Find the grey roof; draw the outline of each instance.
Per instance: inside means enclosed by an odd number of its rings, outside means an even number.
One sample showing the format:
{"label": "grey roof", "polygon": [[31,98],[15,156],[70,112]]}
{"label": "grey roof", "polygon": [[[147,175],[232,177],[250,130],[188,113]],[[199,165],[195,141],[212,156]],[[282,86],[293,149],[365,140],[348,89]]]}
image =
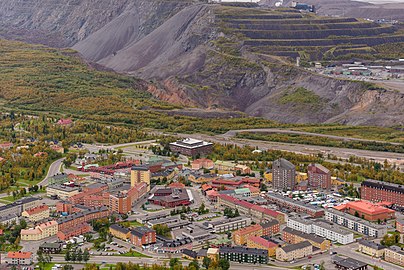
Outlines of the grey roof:
{"label": "grey roof", "polygon": [[393,251],[402,255],[404,255],[404,251],[400,248],[402,247],[396,246],[390,246],[389,249]]}
{"label": "grey roof", "polygon": [[108,208],[105,206],[101,206],[103,207],[95,208],[91,208],[80,212],[74,213],[68,216],[64,217],[62,217],[56,220],[58,224],[62,224],[68,222],[77,218],[82,217],[89,214],[101,212],[108,211]]}
{"label": "grey roof", "polygon": [[52,188],[57,190],[61,190],[69,192],[77,190],[81,189],[80,188],[75,186],[73,187],[68,186],[59,184],[52,184],[54,185],[49,185],[48,188]]}
{"label": "grey roof", "polygon": [[211,224],[212,226],[216,226],[229,223],[232,222],[246,220],[250,218],[242,217],[241,216],[239,217],[231,218],[227,219],[223,219],[210,222],[207,222],[207,224]]}
{"label": "grey roof", "polygon": [[298,231],[293,229],[289,227],[287,227],[283,229],[283,231],[291,234],[296,235],[302,238],[306,239],[310,241],[310,240],[319,244],[320,244],[327,240],[326,239],[321,237],[314,234],[310,234]]}
{"label": "grey roof", "polygon": [[268,255],[268,251],[264,249],[248,248],[240,246],[235,246],[231,247],[223,246],[224,247],[219,247],[219,253],[231,253],[246,254],[250,255],[263,256],[267,257]]}
{"label": "grey roof", "polygon": [[109,227],[112,229],[120,232],[124,234],[126,234],[130,232],[130,230],[120,225],[116,224],[113,224]]}
{"label": "grey roof", "polygon": [[341,266],[347,269],[355,270],[356,269],[361,269],[362,267],[366,267],[368,264],[364,262],[359,261],[348,257],[348,258],[343,259],[337,258],[339,259],[335,259],[335,264],[338,264],[336,265]]}
{"label": "grey roof", "polygon": [[311,164],[318,168],[325,173],[329,173],[331,171],[322,165],[317,163],[315,164]]}
{"label": "grey roof", "polygon": [[195,259],[196,257],[197,259],[197,252],[187,249],[183,249],[182,252],[183,254]]}
{"label": "grey roof", "polygon": [[404,186],[402,185],[391,183],[375,180],[371,179],[367,179],[361,183],[362,186],[366,186],[384,189],[397,192],[400,193],[404,193]]}
{"label": "grey roof", "polygon": [[280,248],[286,253],[288,253],[297,250],[305,248],[311,246],[311,243],[308,241],[304,241],[296,244],[293,244],[282,247]]}
{"label": "grey roof", "polygon": [[271,227],[280,223],[279,222],[277,219],[272,219],[270,220],[265,221],[260,224],[262,228],[263,226],[264,230],[266,228]]}
{"label": "grey roof", "polygon": [[288,197],[273,193],[267,193],[266,196],[271,199],[281,200],[290,204],[293,204],[301,208],[303,208],[312,211],[317,211],[319,212],[324,211],[323,209],[313,205],[305,203],[300,201],[294,200]]}
{"label": "grey roof", "polygon": [[135,227],[131,232],[131,234],[141,238],[142,237],[147,233],[152,232],[154,232],[154,230],[150,228],[143,226],[141,227]]}
{"label": "grey roof", "polygon": [[275,167],[289,170],[295,169],[295,165],[292,164],[292,163],[285,159],[282,158],[275,160],[273,163],[272,169],[273,168]]}
{"label": "grey roof", "polygon": [[380,250],[385,249],[386,247],[380,244],[376,243],[372,241],[368,241],[363,239],[359,241],[359,244],[369,247],[373,249]]}
{"label": "grey roof", "polygon": [[51,248],[58,249],[62,248],[62,244],[60,243],[48,243],[46,242],[42,244],[38,247],[43,248]]}
{"label": "grey roof", "polygon": [[328,212],[345,218],[347,219],[358,223],[369,227],[377,230],[384,229],[385,229],[385,226],[367,221],[358,217],[356,217],[347,213],[342,212],[332,208],[329,208],[325,210],[326,214]]}
{"label": "grey roof", "polygon": [[202,257],[208,256],[207,255],[207,249],[201,249],[197,252],[197,256]]}
{"label": "grey roof", "polygon": [[324,221],[318,221],[314,223],[313,222],[313,226],[317,226],[322,228],[333,232],[342,235],[348,235],[353,234],[353,233],[347,230],[343,229],[340,227],[333,224],[330,224]]}
{"label": "grey roof", "polygon": [[132,170],[141,171],[148,171],[149,169],[150,168],[146,165],[140,165],[138,166],[134,166],[130,169]]}
{"label": "grey roof", "polygon": [[177,247],[182,246],[193,242],[192,241],[190,238],[187,237],[185,238],[173,240],[168,240],[163,242],[163,246],[166,247]]}

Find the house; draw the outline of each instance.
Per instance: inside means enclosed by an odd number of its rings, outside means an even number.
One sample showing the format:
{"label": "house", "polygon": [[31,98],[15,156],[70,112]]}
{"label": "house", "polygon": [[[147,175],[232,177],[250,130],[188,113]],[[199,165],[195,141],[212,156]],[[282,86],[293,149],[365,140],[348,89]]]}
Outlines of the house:
{"label": "house", "polygon": [[238,230],[233,233],[233,241],[234,241],[236,245],[243,245],[247,243],[247,239],[252,236],[262,236],[262,229],[261,225],[257,224],[256,224]]}
{"label": "house", "polygon": [[70,125],[74,122],[70,119],[59,119],[57,123],[59,125],[65,126]]}
{"label": "house", "polygon": [[63,154],[64,152],[64,148],[62,146],[56,145],[52,145],[50,146],[51,150],[52,150],[56,152],[61,153]]}
{"label": "house", "polygon": [[49,222],[41,223],[34,228],[26,229],[21,230],[20,234],[21,236],[21,240],[30,241],[34,241],[39,240],[56,235],[58,232],[58,223],[55,221],[51,221]]}
{"label": "house", "polygon": [[109,232],[114,236],[120,239],[125,240],[129,239],[131,234],[130,230],[124,227],[117,224],[112,224],[109,228]]}
{"label": "house", "polygon": [[234,166],[234,169],[235,171],[240,173],[241,174],[251,174],[252,171],[251,171],[250,167],[246,166],[247,165],[238,164]]}
{"label": "house", "polygon": [[182,257],[186,259],[193,260],[197,259],[197,252],[189,249],[183,249],[182,252]]}
{"label": "house", "polygon": [[243,247],[239,246],[231,247],[224,246],[219,248],[219,258],[227,260],[241,263],[260,264],[267,264],[268,262],[268,251],[265,249],[260,249]]}
{"label": "house", "polygon": [[312,254],[313,252],[313,248],[309,241],[304,241],[296,244],[292,244],[281,247],[276,250],[276,259],[282,261],[290,261],[298,259],[303,258]]}
{"label": "house", "polygon": [[16,252],[8,252],[7,255],[7,263],[11,265],[31,265],[33,262],[32,253],[30,252],[25,252],[20,251]]}
{"label": "house", "polygon": [[385,250],[386,247],[377,243],[370,241],[364,240],[360,240],[359,242],[359,246],[358,250],[363,253],[369,255],[373,257],[377,257],[379,258],[384,256]]}
{"label": "house", "polygon": [[287,227],[283,229],[282,235],[282,239],[286,242],[293,244],[299,243],[301,242],[308,241],[315,247],[321,250],[322,251],[328,250],[329,249],[331,244],[330,241],[322,237],[318,236],[314,234],[310,234],[302,232]]}
{"label": "house", "polygon": [[213,261],[217,261],[219,256],[219,249],[217,248],[208,248],[207,253],[207,258],[211,259]]}

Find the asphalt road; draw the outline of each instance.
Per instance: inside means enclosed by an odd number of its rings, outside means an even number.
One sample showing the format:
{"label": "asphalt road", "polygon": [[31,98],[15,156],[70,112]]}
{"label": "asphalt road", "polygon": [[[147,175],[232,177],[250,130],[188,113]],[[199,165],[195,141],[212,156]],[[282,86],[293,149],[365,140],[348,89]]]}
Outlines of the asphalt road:
{"label": "asphalt road", "polygon": [[65,158],[61,158],[53,162],[50,166],[46,176],[42,181],[37,184],[39,185],[46,186],[48,185],[48,181],[50,177],[54,176],[55,174],[60,173],[60,168],[61,170],[62,163]]}

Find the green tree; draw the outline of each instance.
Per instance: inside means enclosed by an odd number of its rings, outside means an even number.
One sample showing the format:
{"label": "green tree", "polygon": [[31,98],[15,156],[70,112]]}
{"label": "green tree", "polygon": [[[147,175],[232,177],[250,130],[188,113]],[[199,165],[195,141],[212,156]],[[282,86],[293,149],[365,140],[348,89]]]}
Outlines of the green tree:
{"label": "green tree", "polygon": [[85,249],[82,256],[82,260],[85,262],[88,262],[90,258],[90,255],[88,250],[86,249]]}
{"label": "green tree", "polygon": [[211,264],[211,259],[207,257],[204,257],[202,264],[206,269],[208,269],[210,264]]}
{"label": "green tree", "polygon": [[39,264],[41,270],[42,269],[44,268],[44,265],[46,261],[44,254],[42,251],[42,250],[39,249],[36,254],[37,260]]}
{"label": "green tree", "polygon": [[83,253],[82,249],[78,249],[77,253],[76,254],[76,261],[81,262],[83,259]]}
{"label": "green tree", "polygon": [[74,267],[71,265],[67,264],[63,266],[62,269],[63,270],[74,270]]}
{"label": "green tree", "polygon": [[68,249],[66,252],[64,257],[65,261],[70,261],[71,259],[71,251]]}
{"label": "green tree", "polygon": [[169,268],[173,270],[176,265],[180,264],[180,262],[178,258],[171,258],[169,264],[170,266],[171,267]]}
{"label": "green tree", "polygon": [[225,259],[220,259],[218,262],[218,264],[221,269],[222,270],[228,270],[230,269],[230,265],[229,261],[228,261]]}
{"label": "green tree", "polygon": [[201,269],[200,268],[198,261],[196,259],[192,261],[188,266],[189,268],[193,267],[193,269],[197,270]]}

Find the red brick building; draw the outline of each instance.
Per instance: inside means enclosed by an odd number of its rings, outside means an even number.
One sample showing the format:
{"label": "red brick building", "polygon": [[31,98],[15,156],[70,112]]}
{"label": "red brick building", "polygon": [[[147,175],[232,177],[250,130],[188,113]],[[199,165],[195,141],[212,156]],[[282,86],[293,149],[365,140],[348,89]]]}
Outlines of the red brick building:
{"label": "red brick building", "polygon": [[77,226],[69,228],[66,228],[62,230],[59,230],[57,234],[58,239],[64,241],[71,239],[73,237],[80,235],[82,235],[91,231],[91,227],[88,223],[84,223]]}
{"label": "red brick building", "polygon": [[362,182],[361,187],[361,198],[365,200],[374,201],[385,201],[390,202],[399,206],[404,206],[404,186],[396,184],[379,181],[369,179]]}
{"label": "red brick building", "polygon": [[310,187],[326,189],[330,189],[331,187],[331,174],[330,170],[319,164],[310,164],[308,167],[308,183]]}
{"label": "red brick building", "polygon": [[78,226],[96,219],[105,218],[103,217],[108,217],[110,213],[107,207],[99,207],[101,208],[96,208],[87,210],[80,212],[74,213],[68,216],[59,218],[57,221],[58,225],[58,230],[60,231],[67,230],[73,227],[77,227]]}
{"label": "red brick building", "polygon": [[346,212],[352,215],[354,215],[370,221],[380,221],[387,220],[395,218],[395,211],[391,209],[386,208],[377,204],[367,201],[362,200],[358,201],[350,202],[346,204],[334,207],[336,209],[340,211]]}
{"label": "red brick building", "polygon": [[263,236],[271,236],[279,233],[280,231],[280,224],[278,220],[274,219],[270,220],[266,220],[265,222],[263,222],[260,224],[263,230]]}
{"label": "red brick building", "polygon": [[260,185],[260,180],[256,178],[242,177],[243,178],[223,179],[214,179],[211,184],[212,187],[217,189],[220,188],[224,187],[224,188],[229,190],[231,189],[235,189],[240,188],[247,184],[255,187],[259,187]]}
{"label": "red brick building", "polygon": [[151,203],[162,206],[167,207],[185,206],[191,204],[191,199],[189,194],[187,190],[185,189],[184,189],[183,189],[161,188],[156,190],[152,197],[151,197],[147,200]]}
{"label": "red brick building", "polygon": [[146,245],[156,243],[156,233],[154,230],[147,227],[136,227],[131,231],[130,240],[132,244],[138,247],[143,247],[141,246]]}
{"label": "red brick building", "polygon": [[144,182],[140,182],[142,183],[137,183],[127,191],[120,192],[117,194],[112,195],[114,194],[109,195],[109,203],[108,203],[110,211],[113,212],[122,214],[126,214],[130,212],[131,212],[133,204],[136,201],[147,193],[148,185]]}

